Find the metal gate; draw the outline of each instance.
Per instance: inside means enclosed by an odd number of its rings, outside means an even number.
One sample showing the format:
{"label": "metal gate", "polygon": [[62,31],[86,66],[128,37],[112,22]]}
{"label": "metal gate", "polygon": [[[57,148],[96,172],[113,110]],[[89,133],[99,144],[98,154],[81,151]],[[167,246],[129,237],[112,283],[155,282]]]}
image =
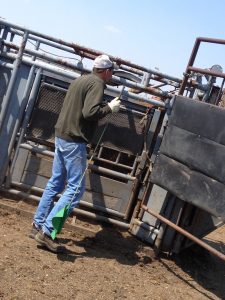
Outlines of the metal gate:
{"label": "metal gate", "polygon": [[[148,214],[144,209],[145,205],[169,220],[191,231],[195,231],[197,236],[202,236],[220,226],[225,220],[224,183],[224,172],[221,166],[224,160],[225,133],[223,128],[224,110],[216,106],[220,101],[224,83],[225,75],[217,64],[209,70],[192,67],[201,41],[197,39],[183,80],[167,74],[109,55],[119,68],[105,90],[104,98],[106,102],[122,93],[122,106],[118,114],[108,116],[101,120],[91,142],[87,147],[89,159],[92,155],[103,129],[107,128],[86,173],[86,190],[78,208],[73,211],[80,215],[119,225],[148,242],[164,251],[177,252],[191,244],[174,230],[162,224],[158,218]],[[51,172],[52,161],[54,154],[54,127],[63,102],[64,97],[70,83],[83,74],[91,73],[91,69],[87,66],[102,52],[54,38],[8,22],[0,18],[0,106],[0,138],[2,147],[0,147],[0,185],[2,191],[38,202]],[[203,41],[224,44],[223,40],[203,39]],[[203,75],[208,75],[207,84],[201,82]],[[218,77],[223,79],[220,87],[215,84]],[[187,97],[178,96],[183,94]]]}

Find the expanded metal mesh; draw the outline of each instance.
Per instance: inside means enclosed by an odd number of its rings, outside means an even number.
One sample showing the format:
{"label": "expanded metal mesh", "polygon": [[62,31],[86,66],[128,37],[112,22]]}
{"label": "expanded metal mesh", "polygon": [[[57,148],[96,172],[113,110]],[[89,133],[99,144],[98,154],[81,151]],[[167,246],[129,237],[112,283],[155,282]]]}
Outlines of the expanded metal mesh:
{"label": "expanded metal mesh", "polygon": [[92,142],[93,144],[97,144],[98,141],[105,126],[107,127],[102,138],[101,144],[109,148],[120,151],[130,154],[136,155],[140,153],[143,147],[143,138],[144,140],[143,131],[143,126],[140,122],[142,116],[126,110],[119,110],[121,111],[115,114],[110,114],[105,117],[99,121],[98,126],[95,132]]}
{"label": "expanded metal mesh", "polygon": [[58,116],[61,109],[66,92],[53,86],[45,85],[47,84],[42,84],[40,88],[37,100],[32,113],[30,122],[27,129],[26,138],[36,141],[42,144],[46,144],[50,146],[54,146],[54,127],[57,121]]}

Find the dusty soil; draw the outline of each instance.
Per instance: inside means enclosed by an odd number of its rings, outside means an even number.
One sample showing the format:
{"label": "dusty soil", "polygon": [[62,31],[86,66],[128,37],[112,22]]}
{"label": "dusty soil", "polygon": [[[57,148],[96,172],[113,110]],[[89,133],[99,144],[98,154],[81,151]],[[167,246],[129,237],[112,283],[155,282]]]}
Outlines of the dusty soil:
{"label": "dusty soil", "polygon": [[[0,225],[1,231],[0,254],[0,299],[74,299],[78,300],[119,299],[219,299],[225,299],[225,262],[214,256],[198,246],[193,246],[180,255],[169,257],[162,255],[156,258],[151,248],[126,232],[110,226],[97,225],[97,231],[89,230],[69,231],[65,228],[60,236],[60,240],[67,248],[67,253],[58,255],[54,254],[38,246],[36,242],[28,237],[31,225],[31,215],[26,216],[19,211],[9,210],[0,206]],[[219,228],[205,239],[211,245],[225,254],[225,226]]]}

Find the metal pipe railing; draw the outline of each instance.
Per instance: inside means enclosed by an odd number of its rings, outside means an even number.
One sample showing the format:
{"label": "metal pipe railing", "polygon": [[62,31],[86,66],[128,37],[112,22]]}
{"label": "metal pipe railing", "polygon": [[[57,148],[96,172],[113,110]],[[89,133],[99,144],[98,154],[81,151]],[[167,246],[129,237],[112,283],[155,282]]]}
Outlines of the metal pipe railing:
{"label": "metal pipe railing", "polygon": [[[164,98],[171,98],[172,96],[171,94],[165,91],[160,91],[162,90],[149,86],[145,86],[139,83],[136,83],[132,81],[120,77],[114,76],[113,75],[112,80],[119,85],[124,85],[130,88],[143,92],[155,95]],[[80,72],[86,72],[88,73],[92,71],[90,69],[85,67],[79,62],[75,64],[67,62],[66,60],[60,60],[51,55],[43,53],[38,52],[37,50],[25,49],[25,53],[30,55],[34,55],[34,56],[44,60],[48,60],[52,62],[60,65],[66,67],[76,70]],[[3,41],[3,44],[10,48],[17,50],[20,48],[15,44]],[[9,53],[5,53],[6,56],[9,56]]]}
{"label": "metal pipe railing", "polygon": [[[62,59],[57,58],[54,56],[47,53],[44,53],[37,50],[25,48],[24,51],[25,54],[32,55],[37,58],[37,57],[44,60],[48,61],[48,60],[57,64],[76,70],[89,72],[89,69],[86,68],[82,66],[83,65],[79,62],[78,62],[75,64]],[[15,43],[3,41],[2,43],[6,46],[12,49],[16,50],[20,49],[19,48]]]}
{"label": "metal pipe railing", "polygon": [[[9,184],[10,180],[11,180],[12,172],[14,168],[19,151],[20,144],[22,143],[30,117],[33,107],[36,97],[37,91],[39,87],[41,76],[42,69],[38,69],[36,74],[35,78],[31,91],[29,99],[28,98],[28,103],[25,116],[22,123],[20,133],[12,162],[10,166],[9,173],[7,178],[6,185]],[[0,179],[0,184],[2,184],[4,179],[4,175],[6,175],[4,173]]]}
{"label": "metal pipe railing", "polygon": [[[31,66],[33,65],[44,70],[50,71],[55,73],[56,74],[66,77],[69,79],[74,79],[79,77],[79,74],[75,73],[75,72],[63,69],[57,66],[51,65],[51,64],[40,61],[33,61],[27,57],[23,57],[23,62]],[[130,92],[124,91],[122,96],[121,97],[122,100],[126,100],[129,98],[133,99],[139,102],[142,101],[158,107],[165,107],[165,103],[162,101],[149,98],[139,95]],[[139,85],[135,83],[129,81],[122,78],[120,79],[114,77],[116,76],[112,76],[114,80],[117,81],[118,85],[122,85],[131,87],[135,89],[141,89],[144,91],[148,89],[149,88],[143,88]],[[107,90],[114,93],[114,94],[118,94],[118,88],[107,86]],[[5,53],[5,57],[12,59],[15,59],[16,55],[11,53]],[[160,91],[160,95],[162,95],[166,96],[166,93]],[[150,87],[148,91],[154,91]]]}
{"label": "metal pipe railing", "polygon": [[211,43],[225,45],[225,40],[219,39],[210,38],[202,37],[198,37],[195,42],[190,58],[185,71],[183,80],[180,87],[179,94],[179,95],[183,95],[185,88],[188,82],[189,77],[191,72],[193,72],[210,75],[213,76],[223,78],[225,78],[225,74],[212,71],[205,69],[197,68],[193,67],[193,65],[195,61],[201,42]]}
{"label": "metal pipe railing", "polygon": [[224,261],[225,261],[225,255],[222,253],[218,251],[190,233],[182,228],[178,226],[169,220],[157,213],[148,208],[147,206],[143,205],[142,204],[142,209],[158,219],[162,222],[173,228],[175,230],[180,233],[186,237],[199,245],[204,248],[208,251]]}
{"label": "metal pipe railing", "polygon": [[[117,217],[124,218],[124,214],[109,208],[97,205],[93,203],[90,203],[86,201],[80,200],[79,204],[85,207],[93,209],[104,212],[105,213],[113,215]],[[34,192],[41,194],[43,194],[44,190],[44,189],[37,187],[32,186],[19,182],[12,181],[11,184],[12,187],[20,188],[21,189],[25,192],[31,191]],[[57,194],[56,198],[58,199],[59,198],[63,195],[61,194]]]}
{"label": "metal pipe railing", "polygon": [[96,157],[93,157],[93,161],[97,161],[104,162],[110,165],[117,166],[115,167],[120,167],[128,170],[131,171],[133,170],[133,167],[122,164],[116,161],[111,161],[100,157],[94,158]]}
{"label": "metal pipe railing", "polygon": [[208,75],[221,78],[225,78],[225,73],[222,73],[213,71],[206,69],[199,68],[195,67],[190,67],[192,66],[188,67],[188,71],[192,72],[199,73],[206,75]]}
{"label": "metal pipe railing", "polygon": [[[37,41],[38,42],[42,44],[44,44],[51,47],[58,49],[74,54],[74,50],[69,47],[65,46],[61,44],[56,43],[34,35],[30,34],[29,36],[29,40]],[[19,31],[12,28],[10,28],[9,31],[13,33],[21,36],[24,33],[21,31]]]}
{"label": "metal pipe railing", "polygon": [[158,235],[159,231],[158,229],[150,225],[135,218],[133,220],[132,218],[131,225],[137,225],[145,229],[151,234],[153,234]]}
{"label": "metal pipe railing", "polygon": [[[106,175],[110,175],[118,179],[130,181],[133,181],[137,178],[136,177],[125,174],[115,171],[102,167],[90,164],[89,164],[88,168],[91,170],[99,172]],[[25,143],[19,145],[20,148],[26,149],[33,152],[42,154],[50,157],[54,157],[54,152],[49,151],[39,147],[30,145]]]}
{"label": "metal pipe railing", "polygon": [[14,67],[14,65],[10,63],[5,62],[0,60],[0,67],[4,67],[9,69],[13,69]]}
{"label": "metal pipe railing", "polygon": [[[78,44],[73,43],[69,43],[60,39],[55,38],[51,36],[39,33],[21,26],[13,24],[4,20],[0,18],[0,24],[7,26],[9,26],[11,31],[12,31],[16,34],[18,34],[13,27],[21,31],[29,31],[29,34],[33,40],[37,39],[42,43],[46,44],[53,47],[61,49],[70,52],[72,52],[68,49],[73,49],[73,53],[80,56],[82,58],[95,59],[96,56],[103,54],[103,52],[82,46]],[[132,63],[129,61],[108,54],[108,56],[122,68],[128,66],[129,70],[140,74],[140,71],[149,73],[150,74],[154,74],[160,78],[166,78],[175,82],[180,83],[181,79],[158,71],[153,69],[150,69],[140,65]],[[69,48],[63,48],[58,46],[61,45],[68,47]],[[52,44],[53,41],[56,45]]]}
{"label": "metal pipe railing", "polygon": [[15,58],[14,65],[9,83],[6,94],[5,98],[3,99],[1,112],[0,115],[0,130],[1,130],[7,113],[8,107],[13,90],[14,85],[16,81],[19,68],[19,67],[21,63],[23,54],[28,37],[28,33],[27,30],[24,34],[21,45],[20,46],[18,49],[18,52]]}
{"label": "metal pipe railing", "polygon": [[32,89],[33,81],[35,77],[35,68],[33,65],[30,70],[29,74],[24,91],[20,107],[20,111],[19,111],[17,119],[16,119],[11,138],[8,149],[8,157],[11,157],[12,150],[14,146],[16,137],[18,133],[20,124],[21,123],[28,100],[30,91]]}
{"label": "metal pipe railing", "polygon": [[[83,209],[76,208],[72,210],[75,214],[90,218],[97,221],[109,223],[120,227],[125,229],[129,229],[130,227],[130,223],[126,223],[112,218],[109,218],[105,216],[98,215],[98,214],[82,210]],[[38,203],[39,203],[40,199],[41,198],[15,189],[8,189],[0,188],[1,191],[17,196],[23,198],[32,200]]]}

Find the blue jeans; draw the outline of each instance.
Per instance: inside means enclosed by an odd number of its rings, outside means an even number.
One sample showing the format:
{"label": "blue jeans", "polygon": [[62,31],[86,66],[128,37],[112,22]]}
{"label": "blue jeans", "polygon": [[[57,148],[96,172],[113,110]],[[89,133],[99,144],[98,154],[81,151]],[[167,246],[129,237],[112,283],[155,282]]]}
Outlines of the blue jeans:
{"label": "blue jeans", "polygon": [[[70,212],[72,211],[74,207],[78,204],[85,190],[85,182],[83,174],[84,174],[86,167],[86,144],[68,141],[55,137],[55,152],[52,170],[52,175],[47,184],[37,209],[34,218],[34,225],[38,228],[43,230],[49,236],[53,230],[52,219],[62,208],[71,203]],[[54,206],[54,202],[56,195],[64,191],[62,195]]]}

